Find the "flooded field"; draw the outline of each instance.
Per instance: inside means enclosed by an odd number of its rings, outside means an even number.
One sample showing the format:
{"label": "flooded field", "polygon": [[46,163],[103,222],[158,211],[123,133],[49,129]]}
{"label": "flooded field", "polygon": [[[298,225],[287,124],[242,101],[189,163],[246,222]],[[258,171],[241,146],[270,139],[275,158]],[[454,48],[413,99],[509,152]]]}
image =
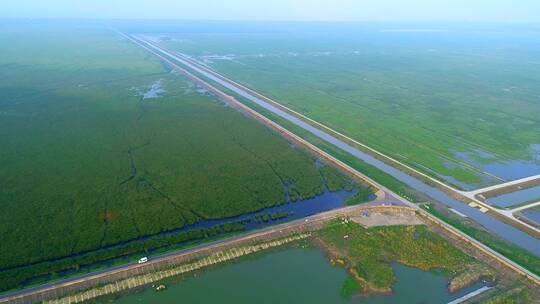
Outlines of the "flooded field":
{"label": "flooded field", "polygon": [[361,304],[406,303],[446,303],[479,287],[475,286],[453,294],[447,291],[447,280],[443,277],[430,272],[426,272],[394,263],[393,268],[397,278],[393,294],[386,296],[360,297],[345,297],[342,293],[348,275],[345,269],[331,266],[327,259],[321,251],[314,249],[289,248],[281,251],[259,255],[240,262],[217,267],[169,285],[165,291],[157,292],[151,287],[112,301],[117,304],[152,303],[306,303],[356,303]]}
{"label": "flooded field", "polygon": [[517,191],[496,196],[487,198],[486,202],[492,205],[503,207],[508,208],[506,207],[511,207],[527,202],[531,202],[540,201],[540,185],[536,186]]}
{"label": "flooded field", "polygon": [[160,79],[155,82],[150,86],[146,92],[141,93],[143,99],[147,99],[158,98],[163,95],[165,91],[162,87],[162,80]]}
{"label": "flooded field", "polygon": [[523,211],[520,213],[528,219],[540,225],[540,207],[535,207],[533,208],[527,209]]}
{"label": "flooded field", "polygon": [[535,175],[540,173],[540,158],[539,145],[535,144],[531,144],[529,149],[531,157],[531,159],[520,159],[506,160],[497,158],[497,156],[491,153],[479,149],[475,149],[469,152],[455,152],[456,156],[467,163],[480,168],[489,173],[507,180],[513,180]]}

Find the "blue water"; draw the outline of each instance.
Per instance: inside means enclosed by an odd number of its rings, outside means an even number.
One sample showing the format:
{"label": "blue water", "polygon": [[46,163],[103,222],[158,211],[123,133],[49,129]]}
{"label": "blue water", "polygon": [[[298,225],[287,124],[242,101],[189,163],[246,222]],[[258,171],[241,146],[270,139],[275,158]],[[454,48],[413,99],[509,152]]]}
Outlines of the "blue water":
{"label": "blue water", "polygon": [[161,80],[158,80],[150,87],[148,91],[142,94],[143,99],[148,99],[157,98],[161,97],[161,96],[165,91],[162,87]]}
{"label": "blue water", "polygon": [[[224,224],[242,222],[245,226],[246,230],[251,230],[265,227],[288,221],[302,218],[344,206],[346,201],[357,193],[357,189],[349,190],[341,190],[330,193],[324,185],[324,192],[321,194],[312,198],[293,202],[289,200],[284,204],[267,208],[254,212],[226,218],[211,220],[203,220],[191,225],[150,236],[145,236],[121,243],[104,247],[102,248],[107,250],[126,246],[134,242],[151,239],[156,237],[169,235],[201,229],[215,227]],[[80,265],[79,270],[83,272],[92,271],[96,267],[105,268],[114,266],[118,259],[110,259],[87,265]],[[275,213],[277,212],[288,212],[288,217],[275,220],[270,220],[266,222],[256,220],[257,216],[269,213]],[[33,278],[23,284],[30,285],[48,281],[53,277],[49,275]],[[73,275],[76,270],[68,269],[58,273],[59,277],[67,277]],[[145,252],[148,255],[159,254],[163,249],[156,249]],[[68,256],[75,257],[84,255],[84,252]],[[375,195],[372,194],[369,198],[370,200],[375,199]],[[66,258],[65,256],[58,259]]]}
{"label": "blue water", "polygon": [[[269,225],[302,218],[341,207],[343,207],[345,202],[357,193],[357,189],[349,191],[343,190],[332,192],[325,189],[324,193],[315,197],[295,202],[288,202],[282,205],[266,208],[256,212],[248,213],[232,217],[212,220],[203,220],[195,224],[186,226],[180,229],[166,233],[177,233],[202,228],[208,228],[226,223],[239,222],[244,222],[248,230],[264,227]],[[269,222],[259,222],[254,219],[262,214],[284,212],[290,213],[288,217]],[[373,195],[369,198],[374,199]]]}
{"label": "blue water", "polygon": [[[462,160],[480,168],[485,171],[500,177],[506,180],[514,180],[538,174],[540,174],[540,145],[534,144],[530,146],[530,148],[532,155],[532,160],[499,160],[492,154],[483,150],[477,149],[472,152],[454,152],[455,155]],[[478,161],[477,158],[488,160],[486,163]]]}
{"label": "blue water", "polygon": [[442,203],[466,215],[480,224],[492,233],[531,252],[536,255],[540,256],[540,241],[524,232],[500,221],[495,218],[452,198],[452,197],[437,188],[431,186],[418,179],[407,174],[344,142],[321,130],[284,111],[221,79],[193,65],[179,57],[162,51],[157,49],[158,52],[163,53],[209,79],[216,82],[230,90],[285,119],[333,145],[392,176],[412,188],[417,190]]}
{"label": "blue water", "polygon": [[534,209],[527,209],[523,211],[521,211],[522,215],[523,215],[528,219],[533,221],[539,225],[540,225],[540,209],[536,209],[532,208]]}
{"label": "blue water", "polygon": [[533,200],[540,200],[540,185],[536,186],[517,191],[503,194],[498,196],[488,198],[486,201],[488,204],[504,207],[510,207],[522,203]]}
{"label": "blue water", "polygon": [[227,264],[194,274],[186,275],[184,279],[176,283],[169,284],[165,291],[157,292],[152,288],[141,289],[137,292],[108,301],[119,304],[160,303],[168,304],[185,303],[261,303],[299,303],[322,304],[334,303],[353,304],[389,304],[393,303],[418,304],[422,303],[445,304],[478,288],[482,285],[476,284],[455,293],[448,292],[447,288],[448,280],[441,276],[395,263],[392,266],[396,279],[392,294],[383,296],[354,296],[348,299],[341,295],[342,286],[349,275],[344,268],[331,266],[323,252],[316,250],[307,250],[292,248],[276,252],[256,255],[236,263]]}
{"label": "blue water", "polygon": [[[455,177],[441,174],[437,172],[426,167],[423,168],[427,168],[426,169],[452,184],[464,190],[470,191],[476,189],[485,187],[493,185],[500,183],[501,181],[487,174],[477,172],[477,176],[481,179],[478,183],[468,183],[457,180]],[[447,160],[443,160],[443,163],[446,168],[460,168],[465,169],[464,165]]]}

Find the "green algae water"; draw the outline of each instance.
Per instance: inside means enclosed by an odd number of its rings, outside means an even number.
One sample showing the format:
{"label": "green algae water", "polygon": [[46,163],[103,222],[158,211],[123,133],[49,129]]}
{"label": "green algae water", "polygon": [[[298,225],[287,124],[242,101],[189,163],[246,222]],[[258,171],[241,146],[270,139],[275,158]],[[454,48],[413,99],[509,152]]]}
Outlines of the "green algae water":
{"label": "green algae water", "polygon": [[322,252],[315,249],[288,248],[284,250],[260,254],[242,261],[217,267],[187,278],[175,284],[169,284],[165,291],[157,292],[150,288],[109,301],[118,304],[161,303],[165,304],[172,303],[276,303],[353,303],[370,304],[403,303],[413,304],[418,303],[446,303],[471,291],[474,287],[451,295],[446,288],[447,282],[445,278],[429,272],[425,272],[398,264],[393,265],[397,279],[393,295],[383,296],[345,298],[341,296],[341,289],[347,277],[346,269],[331,266]]}

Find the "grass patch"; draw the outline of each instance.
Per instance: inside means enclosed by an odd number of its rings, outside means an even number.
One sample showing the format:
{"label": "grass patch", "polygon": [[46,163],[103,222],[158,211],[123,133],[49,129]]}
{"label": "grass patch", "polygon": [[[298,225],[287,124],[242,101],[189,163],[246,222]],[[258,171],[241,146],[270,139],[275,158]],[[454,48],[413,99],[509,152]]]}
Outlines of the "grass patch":
{"label": "grass patch", "polygon": [[424,205],[424,209],[433,215],[484,244],[532,272],[538,275],[540,274],[540,259],[527,251],[520,248],[493,236],[489,233],[485,231],[464,223],[455,217],[448,216],[439,211],[430,204],[428,209]]}
{"label": "grass patch", "polygon": [[355,280],[352,277],[348,276],[345,281],[344,281],[340,292],[342,297],[346,298],[350,298],[354,295],[361,293],[363,290],[361,285]]}
{"label": "grass patch", "polygon": [[520,286],[504,291],[500,292],[494,296],[482,302],[482,304],[523,304],[534,303],[533,297],[528,289],[524,286]]}
{"label": "grass patch", "polygon": [[316,236],[331,254],[345,261],[353,275],[359,277],[368,290],[389,291],[394,282],[395,278],[391,265],[392,262],[397,262],[426,271],[437,269],[448,276],[453,277],[464,271],[471,265],[475,263],[474,259],[466,255],[443,238],[422,225],[416,226],[383,226],[366,229],[353,222],[346,223],[336,220],[327,225],[324,229],[317,232]]}

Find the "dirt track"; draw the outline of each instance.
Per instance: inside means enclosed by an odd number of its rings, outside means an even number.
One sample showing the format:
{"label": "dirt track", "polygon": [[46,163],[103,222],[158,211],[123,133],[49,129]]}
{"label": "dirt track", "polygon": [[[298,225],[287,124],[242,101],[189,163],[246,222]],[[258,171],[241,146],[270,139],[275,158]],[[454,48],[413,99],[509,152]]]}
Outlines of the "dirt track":
{"label": "dirt track", "polygon": [[414,211],[408,212],[404,211],[399,213],[393,212],[389,212],[382,210],[375,210],[362,212],[358,214],[355,214],[350,217],[351,220],[365,227],[387,226],[392,225],[411,225],[424,224],[424,222],[420,220]]}

